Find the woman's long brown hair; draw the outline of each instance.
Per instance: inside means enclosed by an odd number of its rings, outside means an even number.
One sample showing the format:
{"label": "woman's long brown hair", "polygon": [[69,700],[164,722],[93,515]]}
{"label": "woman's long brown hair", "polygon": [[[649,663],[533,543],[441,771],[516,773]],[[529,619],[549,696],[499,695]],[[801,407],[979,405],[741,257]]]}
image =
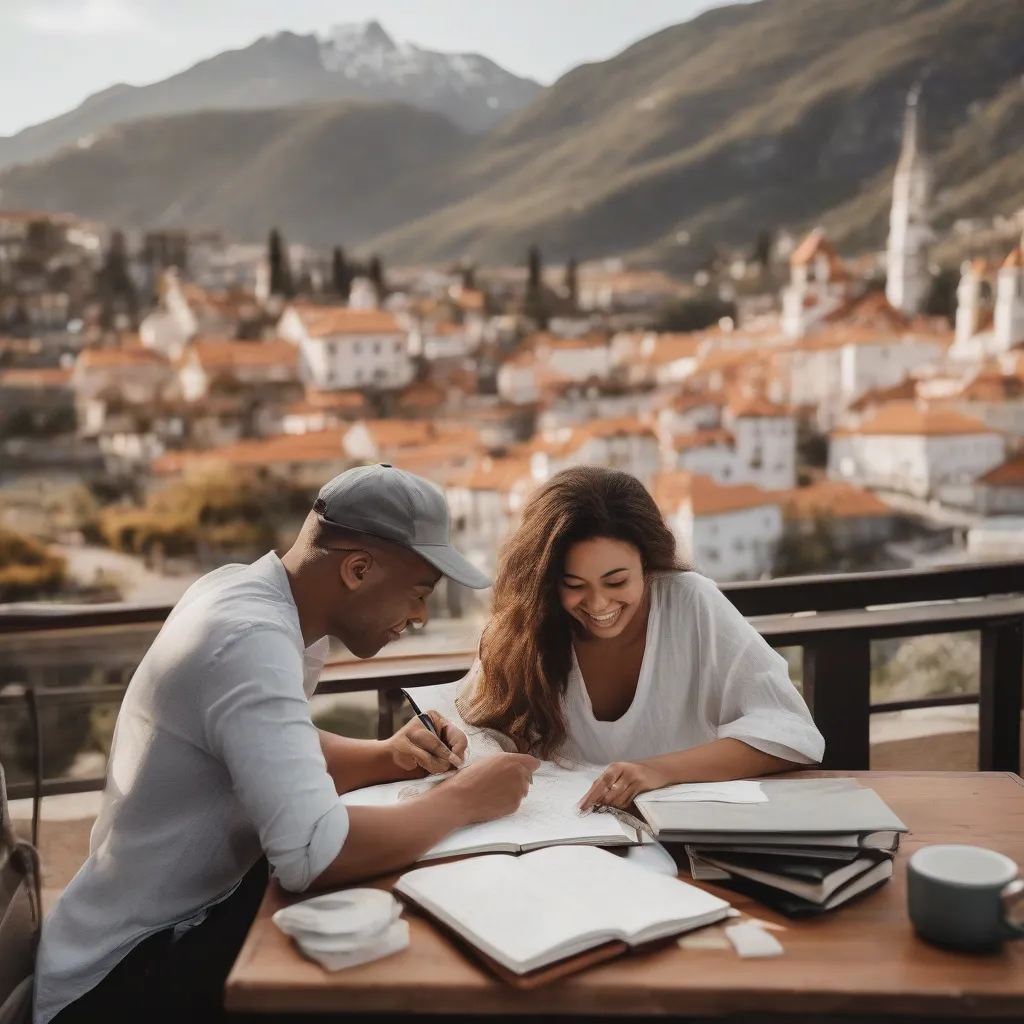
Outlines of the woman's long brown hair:
{"label": "woman's long brown hair", "polygon": [[593,538],[607,538],[629,543],[639,551],[645,576],[684,569],[677,557],[675,539],[650,494],[636,478],[623,472],[583,465],[558,473],[526,503],[518,529],[506,540],[499,557],[493,592],[492,616],[481,639],[481,675],[460,703],[467,724],[495,729],[511,738],[519,750],[547,759],[558,752],[568,736],[562,705],[571,668],[572,618],[562,607],[558,591],[569,546]]}

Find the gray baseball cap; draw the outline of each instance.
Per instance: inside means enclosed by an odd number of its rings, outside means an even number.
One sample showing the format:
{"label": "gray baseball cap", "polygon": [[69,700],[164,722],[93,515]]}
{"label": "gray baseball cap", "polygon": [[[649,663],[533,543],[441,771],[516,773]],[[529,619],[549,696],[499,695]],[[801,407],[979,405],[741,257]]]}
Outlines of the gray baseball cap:
{"label": "gray baseball cap", "polygon": [[471,589],[487,589],[492,585],[489,579],[450,545],[450,515],[446,501],[440,490],[426,480],[388,464],[353,468],[335,477],[321,488],[314,510],[323,522],[363,533],[398,544],[417,553],[445,576]]}

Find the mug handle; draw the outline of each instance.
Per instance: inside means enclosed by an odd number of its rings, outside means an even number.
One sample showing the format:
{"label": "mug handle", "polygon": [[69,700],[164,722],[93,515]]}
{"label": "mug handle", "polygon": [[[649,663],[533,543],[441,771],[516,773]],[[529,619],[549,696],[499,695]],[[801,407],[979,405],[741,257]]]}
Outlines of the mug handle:
{"label": "mug handle", "polygon": [[1018,922],[1011,919],[1010,914],[1013,907],[1024,899],[1024,879],[1018,878],[1004,887],[1000,895],[1003,914],[1003,923],[1011,938],[1024,938],[1024,922]]}

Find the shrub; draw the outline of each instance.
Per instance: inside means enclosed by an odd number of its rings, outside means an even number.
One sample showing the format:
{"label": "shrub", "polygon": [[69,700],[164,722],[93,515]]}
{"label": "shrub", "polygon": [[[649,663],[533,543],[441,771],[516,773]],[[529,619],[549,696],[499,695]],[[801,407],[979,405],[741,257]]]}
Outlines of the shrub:
{"label": "shrub", "polygon": [[0,529],[0,602],[30,600],[59,591],[66,578],[66,562],[63,557],[50,553],[44,545],[33,539],[11,531]]}

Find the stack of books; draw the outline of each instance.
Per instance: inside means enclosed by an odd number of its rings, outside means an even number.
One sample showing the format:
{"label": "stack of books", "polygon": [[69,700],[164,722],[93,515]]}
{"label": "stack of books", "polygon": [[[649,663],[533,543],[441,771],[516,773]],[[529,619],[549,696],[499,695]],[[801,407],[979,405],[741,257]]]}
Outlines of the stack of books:
{"label": "stack of books", "polygon": [[828,912],[890,880],[901,836],[908,829],[876,793],[853,779],[791,779],[672,787],[638,796],[636,805],[660,843],[684,845],[694,879],[710,881],[750,897],[793,918]]}

